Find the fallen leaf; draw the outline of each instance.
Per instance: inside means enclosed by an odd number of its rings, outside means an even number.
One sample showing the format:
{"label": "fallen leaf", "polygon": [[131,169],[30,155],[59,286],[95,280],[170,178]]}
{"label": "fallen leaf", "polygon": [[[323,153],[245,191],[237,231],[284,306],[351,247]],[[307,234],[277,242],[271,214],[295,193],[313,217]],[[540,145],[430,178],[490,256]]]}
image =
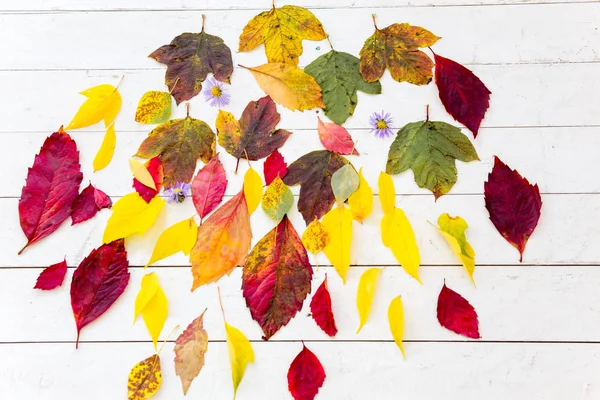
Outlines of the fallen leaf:
{"label": "fallen leaf", "polygon": [[264,171],[265,182],[268,186],[278,175],[282,180],[287,173],[287,166],[281,153],[277,149],[267,157],[263,165]]}
{"label": "fallen leaf", "polygon": [[468,227],[466,221],[459,216],[453,217],[446,213],[440,215],[438,219],[439,228],[436,227],[446,240],[450,246],[452,250],[457,256],[468,273],[474,284],[473,274],[475,269],[475,253],[473,249],[466,239],[465,231]]}
{"label": "fallen leaf", "polygon": [[312,317],[317,324],[325,333],[331,337],[334,337],[338,331],[332,309],[331,297],[328,289],[327,280],[327,275],[323,282],[319,287],[311,299],[310,308]]}
{"label": "fallen leaf", "polygon": [[81,329],[98,318],[116,301],[126,288],[129,281],[129,276],[127,254],[124,244],[124,240],[118,239],[91,251],[89,255],[83,260],[74,272],[70,289],[71,303],[77,330],[76,348],[78,346]]}
{"label": "fallen leaf", "polygon": [[314,254],[318,253],[322,250],[328,245],[329,241],[329,236],[327,232],[319,220],[315,219],[308,225],[303,233],[302,238],[302,242],[305,248],[310,252]]}
{"label": "fallen leaf", "polygon": [[326,35],[321,23],[309,10],[297,6],[287,5],[280,8],[273,7],[268,11],[264,11],[252,18],[244,28],[240,37],[239,52],[247,52],[264,43],[266,55],[269,63],[286,63],[294,66],[298,66],[298,58],[302,53],[302,40],[312,40],[317,41],[325,39]]}
{"label": "fallen leaf", "polygon": [[129,374],[128,381],[128,400],[145,400],[155,395],[162,383],[162,378],[160,358],[158,354],[155,354],[140,362],[133,367]]}
{"label": "fallen leaf", "polygon": [[303,349],[295,358],[290,365],[287,376],[288,382],[288,388],[295,400],[313,400],[322,386],[326,377],[324,369],[322,365],[314,353],[309,350],[303,343]]}
{"label": "fallen leaf", "polygon": [[174,350],[176,356],[174,360],[176,375],[180,377],[184,394],[186,395],[192,382],[199,374],[205,363],[205,356],[208,346],[208,335],[203,324],[203,317],[206,311],[206,309],[200,316],[193,320],[181,335],[176,339]]}
{"label": "fallen leaf", "polygon": [[491,221],[502,236],[519,251],[521,262],[527,241],[537,226],[541,213],[542,202],[538,185],[533,185],[525,178],[502,162],[496,155],[494,161],[494,166],[484,185],[485,206],[490,216]]}
{"label": "fallen leaf", "polygon": [[175,254],[181,251],[185,256],[189,255],[197,240],[198,227],[193,217],[174,224],[161,233],[155,245],[149,261],[145,266],[145,268],[158,261]]}
{"label": "fallen leaf", "polygon": [[371,188],[368,183],[364,178],[362,172],[362,166],[358,173],[359,181],[359,185],[357,190],[353,193],[352,193],[348,199],[348,204],[354,220],[356,220],[362,224],[364,219],[371,214],[373,202],[373,193]]}
{"label": "fallen leaf", "polygon": [[362,78],[359,68],[359,59],[352,55],[344,52],[340,52],[333,50],[319,57],[306,66],[304,71],[313,77],[322,89],[322,98],[325,105],[324,112],[327,117],[338,125],[342,125],[354,112],[358,101],[357,90],[369,94],[381,94],[381,85],[379,81],[367,82]]}
{"label": "fallen leaf", "polygon": [[467,137],[457,128],[444,122],[426,121],[408,123],[400,130],[390,148],[386,168],[387,174],[398,174],[405,171],[409,168],[413,170],[415,180],[419,187],[429,189],[434,195],[436,199],[448,192],[457,181],[457,172],[455,164],[455,160],[466,162],[480,160],[475,149]]}
{"label": "fallen leaf", "polygon": [[225,322],[226,334],[226,338],[228,346],[229,357],[232,371],[232,378],[234,390],[234,400],[235,400],[238,388],[242,380],[248,363],[250,362],[254,363],[254,353],[251,344],[244,334],[238,329]]}
{"label": "fallen leaf", "polygon": [[249,168],[246,172],[244,178],[243,188],[244,194],[248,208],[248,211],[250,215],[254,212],[260,203],[262,195],[262,181],[259,174],[253,169]]}
{"label": "fallen leaf", "polygon": [[404,359],[405,355],[402,342],[404,331],[404,314],[402,301],[401,296],[396,296],[390,303],[388,310],[388,319],[390,330],[396,344],[402,353]]}
{"label": "fallen leaf", "polygon": [[72,221],[72,225],[91,219],[99,211],[104,208],[110,208],[112,205],[112,200],[103,192],[95,187],[90,183],[78,196],[73,202],[71,214]]}
{"label": "fallen leaf", "polygon": [[112,208],[113,212],[107,222],[103,237],[103,243],[108,243],[121,238],[126,238],[135,234],[143,235],[146,231],[152,227],[165,204],[165,201],[159,197],[155,197],[148,203],[135,191],[124,196],[115,203]]}
{"label": "fallen leaf", "polygon": [[262,209],[268,216],[277,222],[281,221],[284,215],[290,211],[294,201],[294,197],[288,186],[278,177],[276,177],[267,188],[262,198]]}
{"label": "fallen leaf", "polygon": [[26,245],[19,251],[20,255],[27,247],[54,232],[72,212],[72,205],[79,193],[79,187],[83,176],[80,170],[79,155],[75,142],[62,128],[48,137],[35,157],[33,166],[28,171],[25,185],[22,189],[18,207],[21,228],[28,240]]}
{"label": "fallen leaf", "polygon": [[458,293],[448,288],[445,283],[439,294],[437,306],[437,317],[441,326],[460,335],[470,338],[476,339],[480,339],[478,317],[476,311],[470,303]]}
{"label": "fallen leaf", "polygon": [[163,185],[163,178],[164,178],[162,166],[159,157],[153,157],[147,161],[144,165],[152,177],[154,184],[155,190],[143,184],[135,178],[133,180],[133,187],[140,195],[146,202],[150,202],[158,193],[161,189]]}
{"label": "fallen leaf", "polygon": [[73,119],[66,128],[66,130],[77,129],[92,125],[104,119],[105,127],[109,127],[114,121],[121,107],[122,100],[117,88],[111,85],[105,84],[96,86],[92,87],[80,93],[80,94],[88,98],[80,107]]}
{"label": "fallen leaf", "polygon": [[369,316],[378,279],[382,269],[378,268],[371,268],[362,273],[359,283],[357,293],[357,307],[360,319],[360,323],[356,333],[358,334],[367,321]]}
{"label": "fallen leaf", "polygon": [[51,290],[62,285],[65,276],[67,271],[67,265],[66,260],[63,260],[44,269],[40,274],[37,279],[34,289]]}
{"label": "fallen leaf", "polygon": [[192,182],[192,197],[194,205],[201,221],[212,211],[219,205],[222,200],[226,190],[227,184],[227,180],[224,168],[217,154],[200,170]]}
{"label": "fallen leaf", "polygon": [[340,204],[344,203],[358,188],[359,184],[359,177],[355,169],[351,164],[346,164],[332,174],[331,181],[332,189],[336,201]]}
{"label": "fallen leaf", "polygon": [[145,124],[156,124],[163,123],[170,118],[172,105],[171,94],[168,92],[156,91],[152,90],[145,93],[140,99],[136,110],[135,121]]}
{"label": "fallen leaf", "polygon": [[280,223],[262,238],[254,247],[249,254],[244,265],[242,279],[242,290],[253,319],[258,322],[264,333],[263,339],[267,340],[275,334],[279,329],[287,324],[302,307],[304,300],[311,289],[311,283],[313,272],[308,256],[297,233],[288,218],[284,216]]}
{"label": "fallen leaf", "polygon": [[350,250],[352,238],[352,215],[350,210],[342,204],[327,213],[322,220],[323,227],[327,233],[329,238],[328,244],[324,247],[323,251],[342,279],[345,284],[347,272],[350,265]]}
{"label": "fallen leaf", "polygon": [[113,157],[116,144],[116,135],[113,123],[107,127],[106,132],[100,147],[94,158],[93,162],[93,166],[94,172],[99,171],[105,168],[111,161]]}
{"label": "fallen leaf", "polygon": [[142,278],[141,287],[136,298],[135,305],[134,322],[141,313],[146,327],[152,338],[155,350],[157,349],[157,340],[163,328],[168,315],[168,300],[163,290],[160,286],[158,277],[155,271],[147,274]]}
{"label": "fallen leaf", "polygon": [[343,127],[334,123],[323,123],[319,117],[318,120],[318,133],[321,142],[326,149],[342,155],[359,155],[355,148],[355,144],[347,130]]}
{"label": "fallen leaf", "polygon": [[379,194],[379,198],[382,208],[384,215],[392,213],[395,209],[395,197],[396,195],[393,181],[390,175],[384,172],[380,172],[378,180]]}
{"label": "fallen leaf", "polygon": [[261,89],[277,103],[293,111],[297,110],[301,111],[308,110],[319,107],[325,107],[322,100],[320,87],[317,83],[314,78],[295,66],[279,63],[270,63],[250,68],[241,66],[248,69],[254,76]]}
{"label": "fallen leaf", "polygon": [[153,177],[148,170],[145,165],[138,160],[133,158],[129,160],[130,169],[134,177],[137,181],[141,183],[145,186],[151,189],[156,190],[156,188]]}

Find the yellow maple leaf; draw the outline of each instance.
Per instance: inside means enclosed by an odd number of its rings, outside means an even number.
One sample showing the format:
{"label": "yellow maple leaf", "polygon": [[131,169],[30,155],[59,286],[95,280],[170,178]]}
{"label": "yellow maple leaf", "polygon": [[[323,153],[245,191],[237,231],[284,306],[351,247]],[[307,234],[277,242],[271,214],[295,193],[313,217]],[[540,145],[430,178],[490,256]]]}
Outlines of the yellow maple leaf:
{"label": "yellow maple leaf", "polygon": [[108,84],[104,84],[92,87],[80,93],[88,98],[80,107],[73,119],[66,128],[66,130],[83,128],[94,124],[104,119],[105,128],[110,126],[113,122],[121,107],[122,100],[117,88]]}
{"label": "yellow maple leaf", "polygon": [[319,220],[315,219],[308,225],[302,235],[302,242],[305,248],[310,252],[314,254],[318,253],[325,248],[328,244],[330,239],[328,234],[322,224]]}
{"label": "yellow maple leaf", "polygon": [[126,238],[132,235],[137,234],[143,235],[154,223],[160,212],[164,206],[165,201],[159,197],[154,197],[148,204],[137,192],[133,192],[124,196],[115,203],[112,208],[113,212],[108,221],[103,236],[103,243],[108,243],[120,238]]}
{"label": "yellow maple leaf", "polygon": [[390,330],[396,344],[402,353],[404,359],[405,355],[402,342],[404,331],[404,314],[402,301],[400,296],[396,296],[390,303],[388,310],[388,319]]}
{"label": "yellow maple leaf", "polygon": [[322,224],[329,237],[329,243],[322,249],[342,279],[345,284],[347,272],[350,265],[350,249],[352,237],[352,215],[349,209],[345,205],[340,205],[331,210],[323,217]]}
{"label": "yellow maple leaf", "polygon": [[378,268],[370,268],[363,273],[360,278],[357,293],[357,297],[356,301],[360,322],[356,333],[358,334],[367,321],[369,316],[378,279],[382,269]]}
{"label": "yellow maple leaf", "polygon": [[164,326],[168,313],[168,301],[164,292],[159,283],[158,276],[153,272],[145,275],[142,279],[141,287],[136,298],[134,316],[134,322],[141,313],[146,326],[152,338],[155,350],[156,350],[158,338]]}
{"label": "yellow maple leaf", "polygon": [[243,186],[244,194],[248,208],[248,211],[250,215],[254,212],[260,203],[262,195],[262,180],[260,176],[253,168],[249,168],[245,173]]}
{"label": "yellow maple leaf", "polygon": [[414,233],[410,223],[403,210],[396,208],[391,212],[383,216],[381,223],[382,241],[385,246],[391,249],[394,256],[407,273],[421,283],[418,274],[418,270],[420,263],[420,255]]}
{"label": "yellow maple leaf", "polygon": [[113,157],[116,144],[116,135],[113,122],[113,124],[109,125],[107,129],[101,145],[93,161],[93,166],[94,172],[104,169],[111,161]]}
{"label": "yellow maple leaf", "polygon": [[196,242],[198,231],[198,226],[193,217],[179,222],[169,227],[159,236],[150,259],[144,268],[160,260],[175,254],[181,251],[184,255],[188,255]]}
{"label": "yellow maple leaf", "polygon": [[156,186],[154,180],[152,176],[144,164],[140,161],[136,159],[131,158],[129,161],[130,169],[132,173],[134,178],[144,185],[152,189],[156,190]]}
{"label": "yellow maple leaf", "polygon": [[394,210],[395,206],[395,191],[393,181],[390,175],[382,171],[379,176],[378,182],[379,190],[379,198],[384,214],[389,214]]}
{"label": "yellow maple leaf", "polygon": [[361,223],[372,212],[373,198],[373,193],[371,188],[368,183],[364,178],[362,172],[362,167],[361,167],[358,174],[359,178],[359,184],[358,188],[348,199],[348,204],[352,213],[353,218]]}
{"label": "yellow maple leaf", "polygon": [[450,246],[452,250],[457,256],[468,273],[474,285],[475,283],[473,276],[475,268],[475,253],[473,249],[466,239],[465,231],[468,227],[468,226],[465,220],[459,216],[453,217],[446,213],[440,215],[438,219],[439,228],[435,227],[443,236]]}
{"label": "yellow maple leaf", "polygon": [[162,378],[160,358],[158,354],[155,354],[136,364],[129,373],[128,382],[128,400],[146,400],[156,394],[162,383]]}
{"label": "yellow maple leaf", "polygon": [[244,334],[238,329],[225,322],[226,333],[229,356],[232,372],[232,378],[234,389],[234,400],[237,394],[237,390],[243,378],[247,364],[250,362],[254,363],[254,353],[251,344]]}

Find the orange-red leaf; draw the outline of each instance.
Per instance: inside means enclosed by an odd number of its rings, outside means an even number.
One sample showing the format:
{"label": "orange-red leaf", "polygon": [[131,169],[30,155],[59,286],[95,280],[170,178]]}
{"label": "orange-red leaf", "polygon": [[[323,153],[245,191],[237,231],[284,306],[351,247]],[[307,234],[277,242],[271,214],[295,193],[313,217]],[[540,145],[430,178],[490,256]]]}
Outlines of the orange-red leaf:
{"label": "orange-red leaf", "polygon": [[318,133],[321,142],[326,149],[342,155],[359,155],[358,151],[355,148],[355,143],[347,130],[343,127],[334,123],[323,123],[319,117],[318,119]]}
{"label": "orange-red leaf", "polygon": [[479,325],[477,313],[471,304],[466,299],[456,292],[448,288],[445,283],[438,297],[437,312],[437,317],[440,325],[460,335],[470,338],[477,339],[481,337],[479,333]]}
{"label": "orange-red leaf", "polygon": [[267,186],[278,176],[283,179],[287,173],[287,165],[283,157],[277,149],[267,157],[265,161],[263,166],[264,170],[265,181]]}
{"label": "orange-red leaf", "polygon": [[287,374],[288,382],[288,388],[295,400],[313,400],[322,386],[326,377],[324,369],[322,365],[314,353],[312,352],[303,344],[303,349],[296,357],[291,364]]}
{"label": "orange-red leaf", "polygon": [[137,180],[138,179],[133,178],[133,187],[148,204],[161,190],[163,183],[163,178],[164,178],[162,165],[158,156],[157,156],[150,159],[144,164],[152,177],[155,184],[156,189],[148,187]]}
{"label": "orange-red leaf", "polygon": [[320,328],[328,335],[332,337],[336,335],[338,331],[335,321],[332,309],[331,296],[327,284],[327,276],[313,296],[310,305],[311,313],[312,317]]}
{"label": "orange-red leaf", "polygon": [[226,189],[227,181],[224,168],[217,154],[200,170],[192,182],[192,197],[195,208],[201,219],[201,220],[218,206],[222,199]]}

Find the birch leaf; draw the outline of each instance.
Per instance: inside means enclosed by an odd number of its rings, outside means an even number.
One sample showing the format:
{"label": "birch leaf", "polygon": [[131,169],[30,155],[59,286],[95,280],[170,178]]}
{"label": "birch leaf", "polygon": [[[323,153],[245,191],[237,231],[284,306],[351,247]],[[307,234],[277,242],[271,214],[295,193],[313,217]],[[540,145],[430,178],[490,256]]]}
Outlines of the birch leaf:
{"label": "birch leaf", "polygon": [[168,301],[164,292],[159,283],[158,276],[153,272],[145,275],[142,279],[141,287],[136,298],[135,305],[134,322],[141,313],[146,326],[152,338],[155,350],[157,349],[157,340],[164,326],[168,313]]}
{"label": "birch leaf", "polygon": [[232,378],[234,390],[234,400],[237,394],[237,390],[242,380],[248,363],[250,362],[254,363],[254,353],[251,344],[244,334],[238,329],[225,322],[226,335],[230,361],[232,372]]}
{"label": "birch leaf", "polygon": [[452,250],[457,256],[468,273],[474,284],[473,274],[475,269],[475,253],[473,249],[466,239],[465,231],[468,227],[468,226],[465,220],[459,216],[453,218],[446,213],[440,215],[438,219],[439,228],[436,227],[446,240],[450,246]]}
{"label": "birch leaf", "polygon": [[172,105],[171,95],[169,92],[155,91],[148,91],[141,97],[136,110],[135,121],[145,124],[156,124],[163,123],[170,118]]}
{"label": "birch leaf", "polygon": [[281,221],[284,215],[290,211],[294,201],[294,197],[288,186],[277,176],[267,188],[262,198],[262,209],[269,217],[277,222]]}
{"label": "birch leaf", "polygon": [[371,214],[373,203],[373,193],[371,188],[368,183],[364,178],[362,172],[362,166],[358,173],[359,183],[357,190],[353,193],[352,193],[348,199],[348,204],[352,213],[353,218],[362,224],[364,219]]}
{"label": "birch leaf", "polygon": [[344,203],[358,188],[360,180],[356,171],[351,164],[347,164],[333,173],[331,179],[332,190],[338,204]]}
{"label": "birch leaf", "polygon": [[145,266],[145,268],[158,261],[175,254],[181,251],[184,255],[188,256],[196,242],[198,231],[198,227],[193,217],[179,222],[169,227],[161,233],[156,243],[150,259]]}
{"label": "birch leaf", "polygon": [[134,366],[129,374],[128,381],[128,400],[145,400],[154,396],[159,389],[162,383],[162,378],[160,358],[158,354],[155,354],[140,362]]}
{"label": "birch leaf", "polygon": [[92,87],[80,93],[80,94],[88,98],[80,107],[73,119],[65,129],[67,130],[83,128],[94,124],[104,119],[105,128],[110,126],[113,122],[121,107],[122,101],[121,97],[116,87],[106,84],[96,86]]}
{"label": "birch leaf", "polygon": [[156,186],[154,180],[152,176],[144,164],[138,160],[133,158],[129,159],[129,163],[131,171],[135,179],[137,179],[141,183],[147,187],[151,189],[156,190]]}
{"label": "birch leaf", "polygon": [[176,356],[174,360],[176,375],[180,377],[184,394],[186,395],[193,380],[197,377],[204,365],[205,361],[205,356],[208,346],[208,335],[203,325],[203,317],[206,311],[206,309],[200,316],[193,320],[181,335],[176,339],[174,350]]}
{"label": "birch leaf", "polygon": [[251,168],[246,171],[244,178],[243,189],[247,204],[248,208],[248,211],[250,215],[254,212],[260,203],[262,195],[262,180],[259,174],[252,168]]}
{"label": "birch leaf", "polygon": [[319,220],[315,219],[308,225],[303,233],[302,238],[302,242],[305,248],[310,252],[314,254],[318,253],[322,250],[328,245],[329,241],[329,235]]}
{"label": "birch leaf", "polygon": [[93,166],[94,172],[100,171],[106,167],[111,161],[113,157],[116,144],[116,135],[114,127],[114,124],[110,124],[106,130],[106,132],[100,147],[94,158],[93,162]]}
{"label": "birch leaf", "polygon": [[165,201],[159,197],[155,197],[148,203],[136,192],[124,196],[115,203],[112,208],[113,212],[108,221],[103,236],[103,243],[108,243],[120,238],[125,238],[135,234],[143,235],[152,226],[156,220],[165,203]]}
{"label": "birch leaf", "polygon": [[334,267],[342,279],[345,284],[347,271],[350,266],[350,249],[352,237],[352,215],[349,209],[342,204],[330,211],[323,217],[322,224],[329,237],[329,241],[323,250],[327,257]]}
{"label": "birch leaf", "polygon": [[360,279],[357,292],[357,297],[356,302],[359,315],[360,323],[356,333],[358,334],[367,321],[369,316],[378,279],[382,269],[378,268],[370,268],[363,273]]}
{"label": "birch leaf", "polygon": [[396,296],[390,303],[388,310],[388,319],[390,330],[396,344],[402,353],[404,359],[405,355],[402,342],[404,331],[404,314],[402,301],[401,296]]}

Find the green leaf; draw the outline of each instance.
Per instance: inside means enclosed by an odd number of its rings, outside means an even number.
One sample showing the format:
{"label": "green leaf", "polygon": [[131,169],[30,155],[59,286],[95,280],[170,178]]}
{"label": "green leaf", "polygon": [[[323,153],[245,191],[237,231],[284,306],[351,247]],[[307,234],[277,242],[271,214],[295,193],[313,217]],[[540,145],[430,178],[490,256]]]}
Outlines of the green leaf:
{"label": "green leaf", "polygon": [[276,177],[267,188],[262,198],[262,206],[263,210],[269,217],[278,222],[282,219],[284,215],[288,213],[292,206],[294,201],[294,197],[288,186],[278,177]]}
{"label": "green leaf", "polygon": [[381,85],[379,81],[369,83],[363,80],[359,70],[359,58],[347,53],[331,50],[331,51],[319,57],[307,66],[304,71],[313,77],[322,88],[322,97],[326,107],[324,110],[325,115],[336,124],[341,125],[346,121],[349,116],[353,114],[357,104],[357,90],[370,94],[381,94]]}
{"label": "green leaf", "polygon": [[419,187],[428,189],[433,192],[436,199],[448,192],[457,181],[457,171],[454,160],[469,162],[479,159],[475,149],[467,137],[461,133],[460,129],[444,122],[420,121],[407,124],[399,130],[396,138],[390,148],[386,168],[386,172],[390,174],[398,174],[410,168],[414,174],[415,180]]}
{"label": "green leaf", "polygon": [[358,188],[360,182],[359,177],[354,167],[350,164],[347,164],[342,167],[333,173],[331,180],[332,189],[337,202],[340,203],[344,203]]}

